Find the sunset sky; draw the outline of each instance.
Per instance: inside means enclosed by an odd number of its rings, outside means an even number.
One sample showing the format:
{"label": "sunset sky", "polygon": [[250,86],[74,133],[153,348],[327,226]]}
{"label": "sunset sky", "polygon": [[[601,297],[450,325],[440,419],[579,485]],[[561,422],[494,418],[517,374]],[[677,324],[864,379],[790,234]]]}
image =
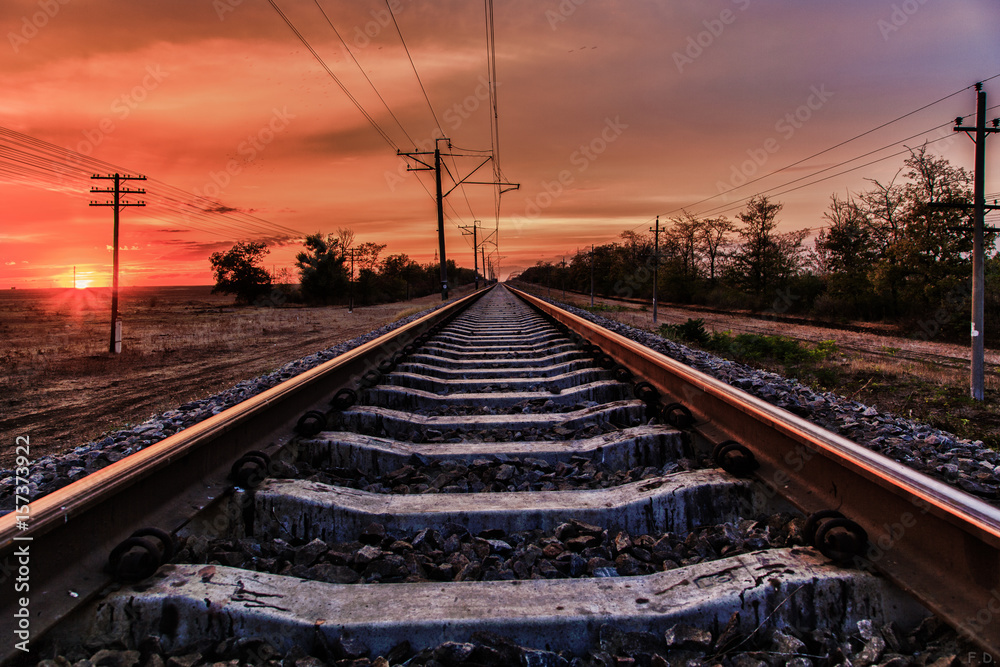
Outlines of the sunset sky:
{"label": "sunset sky", "polygon": [[[273,246],[267,264],[291,269],[304,234],[352,228],[358,242],[375,241],[424,263],[433,259],[437,244],[432,175],[408,173],[395,148],[431,147],[436,124],[386,8],[390,4],[436,116],[457,149],[490,149],[485,14],[482,0],[274,0],[391,141],[382,138],[266,0],[174,0],[165,3],[112,0],[4,0],[0,8],[0,127],[148,176],[149,206],[122,211],[122,284],[211,284],[208,255],[241,239],[266,238]],[[974,121],[974,83],[1000,74],[1000,4],[994,0],[784,0],[497,0],[494,9],[501,165],[506,178],[522,187],[503,196],[499,224],[503,274],[618,236],[681,213],[736,215],[742,199],[764,190],[783,205],[781,229],[818,228],[832,192],[843,196],[867,187],[866,177],[889,181],[902,164],[902,155],[838,174],[929,139],[936,152],[971,170],[974,144],[949,128],[956,115]],[[112,209],[88,206],[90,186],[109,183],[31,170],[0,140],[0,287],[71,287],[74,265],[82,284],[109,284]],[[446,223],[448,258],[471,267],[472,252],[459,227],[478,219],[491,230],[495,223],[492,187],[474,184],[449,194]],[[164,183],[254,217],[255,224],[211,213],[186,219],[167,203]],[[987,193],[1000,192],[1000,141],[993,139],[987,153]],[[343,38],[398,121],[393,119],[334,33],[320,6]],[[952,94],[958,94],[802,163],[797,162]],[[999,78],[985,82],[990,107],[1000,104]],[[461,172],[479,164],[473,157],[448,164]],[[720,192],[762,175],[767,177],[719,197]]]}

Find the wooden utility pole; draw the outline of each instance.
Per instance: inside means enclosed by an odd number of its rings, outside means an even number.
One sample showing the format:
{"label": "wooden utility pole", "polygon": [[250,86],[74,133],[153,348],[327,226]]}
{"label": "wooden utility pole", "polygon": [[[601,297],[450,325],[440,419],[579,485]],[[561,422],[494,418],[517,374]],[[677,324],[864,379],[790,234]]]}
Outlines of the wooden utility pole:
{"label": "wooden utility pole", "polygon": [[659,224],[659,215],[656,218],[655,228],[650,228],[654,233],[653,277],[653,291],[652,293],[653,305],[652,317],[654,325],[657,321],[657,307],[658,303],[657,294],[658,272],[658,239],[660,231]]}
{"label": "wooden utility pole", "polygon": [[561,265],[563,270],[562,273],[562,299],[564,303],[566,300],[566,274],[565,276],[566,265],[565,254],[562,259]]}
{"label": "wooden utility pole", "polygon": [[349,303],[348,305],[349,313],[353,313],[354,297],[353,282],[354,284],[354,262],[355,252],[353,248],[350,249],[350,265],[349,288]]}
{"label": "wooden utility pole", "polygon": [[145,176],[129,176],[116,173],[103,176],[95,174],[90,178],[102,180],[114,180],[114,189],[105,189],[91,188],[91,194],[113,194],[113,200],[103,202],[91,201],[89,206],[112,206],[114,210],[112,298],[111,307],[111,324],[109,346],[109,353],[116,354],[121,352],[121,339],[120,324],[118,316],[119,296],[119,215],[121,208],[132,206],[145,206],[144,201],[134,202],[125,202],[120,198],[124,195],[139,194],[145,194],[145,189],[134,189],[122,188],[122,183],[131,180],[146,180]]}
{"label": "wooden utility pole", "polygon": [[[998,119],[993,119],[991,128],[986,128],[986,96],[981,82],[976,84],[977,98],[977,119],[974,127],[962,127],[963,117],[957,117],[954,131],[974,132],[975,158],[973,215],[973,256],[971,334],[971,369],[970,373],[971,397],[978,401],[984,400],[984,313],[985,291],[985,210],[999,208],[985,204],[985,139],[987,134],[1000,131]],[[963,204],[941,203],[938,208],[969,208]]]}
{"label": "wooden utility pole", "polygon": [[591,299],[590,304],[592,309],[594,306],[595,278],[595,257],[594,244],[592,244],[592,248],[590,254],[590,265]]}
{"label": "wooden utility pole", "polygon": [[445,248],[443,203],[442,184],[441,155],[440,149],[438,144],[440,137],[435,140],[434,160],[435,170],[438,234],[440,263],[439,261],[442,299],[444,302],[448,297],[448,280]]}

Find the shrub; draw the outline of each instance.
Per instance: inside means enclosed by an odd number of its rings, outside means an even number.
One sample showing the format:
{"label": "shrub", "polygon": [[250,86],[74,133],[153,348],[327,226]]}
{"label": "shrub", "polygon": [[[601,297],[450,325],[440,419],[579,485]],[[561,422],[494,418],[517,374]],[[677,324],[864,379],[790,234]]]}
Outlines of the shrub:
{"label": "shrub", "polygon": [[689,318],[686,322],[677,324],[665,324],[660,327],[660,333],[666,337],[681,341],[695,343],[705,347],[710,342],[711,336],[705,328],[703,319],[699,318]]}

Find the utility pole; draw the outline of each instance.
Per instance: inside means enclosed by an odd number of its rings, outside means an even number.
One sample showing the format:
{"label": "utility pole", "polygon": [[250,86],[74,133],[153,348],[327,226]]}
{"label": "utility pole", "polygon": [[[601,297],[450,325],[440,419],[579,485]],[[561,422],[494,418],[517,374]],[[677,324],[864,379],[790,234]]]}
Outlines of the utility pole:
{"label": "utility pole", "polygon": [[654,233],[654,253],[653,276],[653,311],[652,316],[654,325],[657,321],[657,307],[658,303],[657,296],[658,270],[658,237],[660,232],[659,223],[659,215],[656,218],[655,228],[650,228]]}
{"label": "utility pole", "polygon": [[438,142],[440,141],[439,137],[435,142],[434,158],[435,170],[438,235],[440,260],[439,264],[442,295],[442,300],[445,301],[448,297],[448,283],[444,231],[444,221],[442,185],[441,154]]}
{"label": "utility pole", "polygon": [[562,259],[561,265],[563,269],[562,276],[562,293],[563,291],[562,298],[564,304],[566,300],[566,279],[565,272],[566,266],[565,255]]}
{"label": "utility pole", "polygon": [[[447,192],[443,191],[442,174],[442,157],[483,157],[477,154],[442,153],[439,146],[439,141],[447,141],[450,150],[451,146],[450,139],[445,137],[435,138],[435,148],[433,152],[427,151],[419,151],[409,152],[397,151],[397,155],[412,159],[421,167],[408,167],[408,171],[434,171],[435,175],[438,231],[442,294],[442,300],[448,300],[448,286],[444,231],[444,218],[443,203],[446,196],[463,184],[472,184],[496,186],[508,186],[500,193],[519,188],[519,184],[512,184],[496,180],[488,182],[478,182],[469,180],[478,170],[495,158],[492,154],[488,156],[477,166],[465,176],[455,181],[453,185]],[[425,156],[433,155],[433,164],[429,164]]]}
{"label": "utility pole", "polygon": [[[480,221],[475,220],[471,226],[473,239],[474,272],[475,285],[475,289],[479,290],[478,255],[477,227]],[[468,235],[469,225],[459,227],[462,229],[464,235]]]}
{"label": "utility pole", "polygon": [[[977,118],[975,127],[962,126],[963,117],[956,117],[954,131],[974,132],[975,158],[973,215],[973,265],[972,286],[970,394],[973,400],[984,401],[984,312],[985,290],[985,211],[1000,208],[1000,206],[985,204],[985,139],[987,134],[1000,131],[1000,119],[993,119],[991,128],[986,128],[986,96],[981,82],[976,84],[977,98]],[[935,208],[950,208],[969,209],[967,204],[959,203],[937,202]]]}
{"label": "utility pole", "polygon": [[590,267],[591,271],[590,273],[591,283],[591,308],[595,307],[594,306],[594,295],[595,289],[594,290],[595,281],[595,257],[594,244],[592,244],[592,248],[590,254]]}
{"label": "utility pole", "polygon": [[350,249],[350,266],[349,289],[349,313],[353,313],[354,298],[353,293],[354,271],[354,258],[355,252],[353,248]]}
{"label": "utility pole", "polygon": [[92,175],[91,179],[106,180],[114,180],[114,189],[105,189],[91,188],[91,194],[113,194],[113,201],[106,202],[91,201],[89,206],[114,206],[112,299],[111,306],[111,326],[109,346],[109,353],[116,354],[121,352],[121,324],[118,316],[119,294],[119,213],[122,208],[130,206],[145,207],[144,201],[134,202],[125,202],[121,200],[122,195],[145,194],[145,189],[130,189],[122,187],[122,183],[131,180],[146,180],[145,176],[130,176],[116,173],[112,175]]}

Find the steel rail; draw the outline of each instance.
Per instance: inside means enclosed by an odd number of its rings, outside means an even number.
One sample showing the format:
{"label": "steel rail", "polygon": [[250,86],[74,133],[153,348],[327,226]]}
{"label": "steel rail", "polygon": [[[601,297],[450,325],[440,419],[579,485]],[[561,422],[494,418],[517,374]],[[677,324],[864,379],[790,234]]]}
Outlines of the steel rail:
{"label": "steel rail", "polygon": [[[111,549],[140,528],[154,526],[172,533],[185,525],[194,515],[223,496],[232,485],[226,478],[234,461],[251,449],[262,449],[262,441],[280,445],[289,440],[298,417],[310,409],[326,409],[329,397],[341,387],[352,386],[363,374],[443,320],[469,306],[488,290],[483,289],[309,370],[29,504],[27,514],[10,513],[0,517],[0,581],[13,590],[0,596],[0,637],[4,637],[0,663],[18,657],[16,629],[27,626],[32,642],[63,618],[113,583],[104,568]],[[15,616],[23,607],[28,609],[27,622]],[[18,519],[26,519],[27,529],[18,529]]]}
{"label": "steel rail", "polygon": [[656,387],[662,393],[687,406],[697,418],[696,428],[710,441],[735,440],[752,449],[761,467],[754,473],[771,495],[780,495],[807,513],[834,508],[863,527],[869,535],[869,551],[853,564],[881,572],[974,643],[995,656],[1000,656],[1000,510],[981,500],[920,473],[650,349],[517,289],[507,288],[532,305],[573,330]]}

